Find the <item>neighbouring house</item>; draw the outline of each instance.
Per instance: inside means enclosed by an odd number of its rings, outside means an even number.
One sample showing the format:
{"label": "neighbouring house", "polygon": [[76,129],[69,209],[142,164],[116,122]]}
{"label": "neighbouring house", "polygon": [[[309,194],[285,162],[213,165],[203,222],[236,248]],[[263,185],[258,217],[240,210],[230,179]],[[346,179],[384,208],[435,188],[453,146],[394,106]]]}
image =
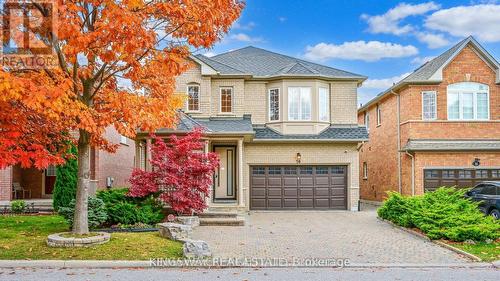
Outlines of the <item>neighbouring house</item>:
{"label": "neighbouring house", "polygon": [[[120,144],[117,152],[112,154],[101,150],[92,149],[90,155],[91,159],[91,179],[93,188],[106,188],[109,183],[108,178],[113,180],[112,187],[123,186],[129,186],[128,180],[134,167],[135,142],[119,134],[115,129],[110,127],[105,131],[105,136],[111,143]],[[19,165],[14,165],[0,171],[0,201],[8,201],[16,199],[50,199],[52,195],[56,178],[56,166],[49,166],[47,169],[41,170],[34,168],[23,168]]]}
{"label": "neighbouring house", "polygon": [[[253,47],[247,47],[212,57],[200,55],[192,56],[193,67],[177,78],[177,91],[185,93],[187,98],[184,108],[180,113],[176,127],[157,130],[156,135],[166,138],[173,134],[184,134],[199,126],[205,131],[205,150],[217,153],[220,159],[220,167],[214,175],[214,182],[208,202],[209,207],[238,210],[274,210],[327,209],[358,210],[359,193],[358,156],[358,145],[367,139],[366,127],[357,125],[357,89],[367,77]],[[136,142],[136,167],[148,170],[149,166],[151,139],[147,133],[139,133]]]}
{"label": "neighbouring house", "polygon": [[358,111],[358,122],[365,124],[369,132],[369,141],[364,143],[360,151],[360,182],[362,199],[380,201],[384,199],[387,191],[397,191],[405,195],[417,195],[444,186],[470,187],[479,181],[500,179],[500,77],[499,64],[472,36],[460,42],[447,51],[426,63],[404,79],[363,106]]}

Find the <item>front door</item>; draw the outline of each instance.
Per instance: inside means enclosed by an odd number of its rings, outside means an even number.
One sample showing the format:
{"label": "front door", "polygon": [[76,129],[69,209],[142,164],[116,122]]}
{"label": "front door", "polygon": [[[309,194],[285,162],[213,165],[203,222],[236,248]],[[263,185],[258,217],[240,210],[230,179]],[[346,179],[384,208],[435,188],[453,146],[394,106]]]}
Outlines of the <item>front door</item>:
{"label": "front door", "polygon": [[218,154],[220,162],[219,168],[215,171],[214,180],[213,197],[214,201],[221,200],[236,200],[236,177],[235,179],[236,171],[236,147],[230,146],[214,146],[214,152]]}

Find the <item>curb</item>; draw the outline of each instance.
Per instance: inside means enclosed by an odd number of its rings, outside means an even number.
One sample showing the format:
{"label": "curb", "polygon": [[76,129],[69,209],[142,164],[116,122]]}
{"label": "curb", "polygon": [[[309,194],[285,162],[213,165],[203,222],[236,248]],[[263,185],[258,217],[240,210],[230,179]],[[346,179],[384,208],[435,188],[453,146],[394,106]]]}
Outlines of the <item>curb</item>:
{"label": "curb", "polygon": [[[60,269],[71,268],[95,268],[99,269],[110,268],[116,269],[123,268],[142,268],[146,269],[165,268],[190,268],[194,269],[201,268],[212,268],[216,269],[231,268],[264,268],[264,266],[242,266],[234,265],[226,266],[222,265],[210,266],[187,266],[185,265],[153,266],[150,261],[129,261],[125,260],[121,261],[105,260],[0,260],[0,268],[56,268]],[[343,267],[325,266],[325,268],[337,268],[341,269],[346,268],[430,268],[499,268],[498,262],[492,263],[471,263],[435,264],[393,263],[355,263],[347,265]],[[276,268],[285,266],[265,266],[265,268]],[[291,266],[289,267],[306,268],[308,266]]]}
{"label": "curb", "polygon": [[[472,254],[438,240],[431,240],[430,238],[423,234],[407,228],[397,225],[394,223],[390,221],[377,217],[379,220],[387,223],[394,227],[411,234],[425,241],[433,243],[447,249],[456,253],[464,256],[476,262],[482,262],[482,259]],[[494,268],[499,266],[494,263],[493,264]]]}

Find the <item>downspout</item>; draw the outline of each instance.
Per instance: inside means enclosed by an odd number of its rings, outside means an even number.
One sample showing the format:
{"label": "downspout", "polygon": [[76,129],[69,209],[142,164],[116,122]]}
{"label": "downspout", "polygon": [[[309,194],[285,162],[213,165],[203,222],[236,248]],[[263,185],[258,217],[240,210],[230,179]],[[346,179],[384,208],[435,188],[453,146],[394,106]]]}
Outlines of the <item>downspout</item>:
{"label": "downspout", "polygon": [[415,171],[414,156],[410,153],[407,151],[404,152],[411,158],[411,193],[413,197],[415,194],[415,175]]}
{"label": "downspout", "polygon": [[401,149],[401,139],[400,134],[401,136],[400,119],[400,95],[392,90],[391,89],[391,93],[396,96],[397,100],[397,149],[398,169],[398,189],[400,194],[402,194],[402,178],[401,173],[402,175],[401,164],[401,157],[400,153]]}

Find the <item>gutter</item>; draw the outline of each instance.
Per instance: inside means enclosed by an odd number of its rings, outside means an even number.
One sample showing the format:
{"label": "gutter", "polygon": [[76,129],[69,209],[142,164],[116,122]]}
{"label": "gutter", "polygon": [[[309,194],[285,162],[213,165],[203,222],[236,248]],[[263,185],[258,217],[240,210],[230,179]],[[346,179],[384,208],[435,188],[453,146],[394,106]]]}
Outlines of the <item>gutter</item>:
{"label": "gutter", "polygon": [[405,151],[405,154],[409,156],[411,159],[411,186],[412,196],[416,195],[415,194],[415,165],[414,156],[410,153],[407,151]]}
{"label": "gutter", "polygon": [[367,139],[288,139],[285,138],[281,139],[255,139],[251,142],[326,142],[345,143],[359,143],[364,142],[369,140]]}
{"label": "gutter", "polygon": [[397,148],[398,168],[398,189],[400,194],[402,194],[402,178],[401,157],[400,153],[401,147],[401,134],[400,113],[400,95],[392,90],[393,89],[390,90],[391,94],[395,95],[397,99]]}

